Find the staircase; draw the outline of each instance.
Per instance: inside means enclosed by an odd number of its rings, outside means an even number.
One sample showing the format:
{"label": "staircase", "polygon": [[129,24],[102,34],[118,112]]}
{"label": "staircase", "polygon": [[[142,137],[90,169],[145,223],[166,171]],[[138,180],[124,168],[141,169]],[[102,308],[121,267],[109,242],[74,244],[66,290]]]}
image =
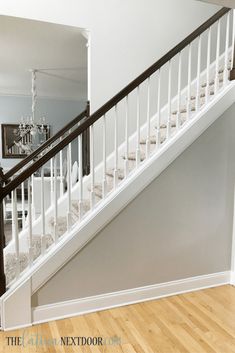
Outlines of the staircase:
{"label": "staircase", "polygon": [[[5,174],[1,170],[1,206],[0,210],[1,238],[0,267],[1,321],[3,329],[32,324],[30,297],[39,288],[123,208],[188,146],[217,118],[234,102],[235,85],[234,80],[234,20],[233,11],[223,8],[143,73],[97,111],[90,116],[89,104],[81,114],[26,158]],[[11,194],[12,209],[12,240],[4,247],[5,208],[6,200]],[[19,231],[17,189],[21,189],[22,223]],[[20,308],[17,320],[12,313],[12,301]],[[78,151],[76,161],[71,158],[74,150]],[[101,141],[96,138],[97,133],[103,137]],[[22,297],[27,298],[22,305]],[[24,191],[27,186],[27,199]],[[85,144],[89,137],[89,145]],[[48,181],[50,188],[48,192]]]}

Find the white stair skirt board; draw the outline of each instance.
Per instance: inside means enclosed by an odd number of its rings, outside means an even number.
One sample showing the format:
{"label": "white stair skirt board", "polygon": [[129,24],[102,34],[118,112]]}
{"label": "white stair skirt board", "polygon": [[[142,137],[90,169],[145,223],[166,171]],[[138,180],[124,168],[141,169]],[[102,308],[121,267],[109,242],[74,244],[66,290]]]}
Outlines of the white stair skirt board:
{"label": "white stair skirt board", "polygon": [[1,299],[1,328],[4,330],[10,329],[12,330],[20,328],[27,327],[32,325],[32,321],[31,298],[31,280],[29,279],[21,283],[20,287],[16,289],[9,295],[4,295]]}
{"label": "white stair skirt board", "polygon": [[224,285],[230,283],[230,271],[199,276],[148,286],[100,295],[74,300],[36,307],[32,312],[33,324],[37,324],[50,321],[84,314],[132,304],[161,298],[178,294]]}

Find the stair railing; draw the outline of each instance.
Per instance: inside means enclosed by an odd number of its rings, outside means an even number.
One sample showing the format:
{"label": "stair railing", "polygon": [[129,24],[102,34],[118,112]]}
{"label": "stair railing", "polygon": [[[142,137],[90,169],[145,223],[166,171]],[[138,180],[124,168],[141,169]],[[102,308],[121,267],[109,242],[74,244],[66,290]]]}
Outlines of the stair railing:
{"label": "stair railing", "polygon": [[[41,254],[45,253],[47,246],[47,235],[48,229],[46,211],[52,216],[53,240],[56,245],[61,235],[59,216],[66,206],[66,231],[70,230],[74,222],[73,204],[76,199],[77,218],[80,222],[90,208],[91,212],[98,204],[99,200],[103,200],[111,190],[116,190],[121,182],[134,169],[138,168],[144,160],[149,158],[153,150],[157,151],[175,135],[206,104],[222,90],[228,84],[230,67],[229,62],[230,56],[233,63],[234,49],[234,17],[232,26],[232,12],[224,7],[134,80],[66,136],[55,143],[44,153],[44,148],[39,150],[36,155],[27,157],[27,168],[23,161],[23,168],[17,176],[14,172],[19,171],[19,166],[14,167],[11,172],[6,173],[5,178],[8,182],[1,186],[0,219],[1,232],[0,255],[0,294],[4,293],[6,289],[4,269],[4,258],[3,254],[4,242],[4,210],[3,203],[4,199],[11,195],[13,208],[13,227],[14,251],[16,264],[15,279],[19,278],[22,267],[20,260],[20,246],[17,211],[17,188],[27,185],[28,194],[27,203],[27,219],[24,230],[28,235],[28,252],[29,256],[28,267],[32,266],[35,259],[33,247],[33,235],[34,229],[32,203],[34,179],[37,172],[40,177],[40,205],[41,209],[38,226],[41,234]],[[83,156],[82,152],[83,136],[89,131],[90,137],[90,173],[87,178],[83,178]],[[51,167],[51,176],[53,196],[51,201],[52,208],[48,210],[45,204],[46,193],[44,171],[48,162]],[[63,169],[58,161],[60,156],[66,157],[67,175],[60,175],[66,182],[65,191],[60,199],[58,195],[58,166]],[[77,150],[78,174],[74,180],[74,174],[72,168],[72,153]],[[101,147],[102,152],[101,161],[98,165],[94,158]],[[89,183],[89,205],[86,204],[87,183]],[[120,166],[124,168],[124,174],[120,173]],[[107,180],[112,176],[112,184]],[[144,139],[144,150],[141,148]],[[111,127],[107,134],[107,126]],[[100,184],[95,184],[99,178]],[[135,153],[130,153],[133,148]],[[185,108],[181,109],[183,103]],[[111,166],[112,170],[107,169]]]}

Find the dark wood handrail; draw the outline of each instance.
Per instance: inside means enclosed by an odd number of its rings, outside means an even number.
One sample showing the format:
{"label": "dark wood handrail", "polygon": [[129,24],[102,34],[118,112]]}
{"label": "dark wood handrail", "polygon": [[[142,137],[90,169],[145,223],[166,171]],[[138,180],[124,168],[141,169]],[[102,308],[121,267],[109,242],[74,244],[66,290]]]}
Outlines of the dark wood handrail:
{"label": "dark wood handrail", "polygon": [[[61,141],[52,148],[44,155],[42,156],[26,169],[23,171],[5,186],[0,188],[0,198],[2,199],[40,168],[60,151],[81,134],[83,133],[100,118],[116,105],[131,92],[135,89],[149,77],[180,52],[199,36],[223,16],[231,10],[228,8],[223,8],[205,22],[165,55],[140,75],[117,94],[94,113],[77,128]],[[9,175],[10,170],[5,176]]]}
{"label": "dark wood handrail", "polygon": [[5,182],[9,180],[13,175],[33,160],[41,153],[53,143],[65,134],[68,130],[72,128],[80,121],[84,118],[84,117],[89,116],[89,102],[87,102],[87,104],[86,109],[82,112],[76,117],[50,138],[46,141],[34,151],[20,162],[18,163],[7,172],[0,175],[0,176]]}

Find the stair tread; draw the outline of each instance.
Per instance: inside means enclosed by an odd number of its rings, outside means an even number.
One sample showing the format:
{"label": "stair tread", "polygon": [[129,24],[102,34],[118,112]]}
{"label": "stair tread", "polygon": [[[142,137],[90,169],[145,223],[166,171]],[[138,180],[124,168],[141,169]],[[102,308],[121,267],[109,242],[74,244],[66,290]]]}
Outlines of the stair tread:
{"label": "stair tread", "polygon": [[[4,262],[6,278],[6,283],[7,285],[16,278],[16,270],[17,266],[16,255],[15,253],[7,253],[5,257],[5,262]],[[33,258],[34,260],[38,258],[40,256],[41,252],[41,236],[39,235],[33,235],[32,246],[33,244]],[[20,268],[20,272],[21,272],[26,269],[29,263],[29,254],[25,252],[20,252],[19,254]],[[51,235],[47,234],[46,236],[45,234],[46,242],[46,248],[47,248],[53,243],[53,239]]]}
{"label": "stair tread", "polygon": [[[215,84],[215,80],[214,79],[210,81],[209,82],[209,86],[213,86]],[[205,82],[200,86],[203,88],[205,88],[207,85],[207,83]],[[222,83],[223,81],[223,77],[219,78],[219,83]]]}
{"label": "stair tread", "polygon": [[[118,168],[118,178],[121,180],[123,180],[125,176],[124,169],[122,169]],[[114,168],[110,169],[109,168],[106,172],[106,175],[109,177],[114,177]]]}

